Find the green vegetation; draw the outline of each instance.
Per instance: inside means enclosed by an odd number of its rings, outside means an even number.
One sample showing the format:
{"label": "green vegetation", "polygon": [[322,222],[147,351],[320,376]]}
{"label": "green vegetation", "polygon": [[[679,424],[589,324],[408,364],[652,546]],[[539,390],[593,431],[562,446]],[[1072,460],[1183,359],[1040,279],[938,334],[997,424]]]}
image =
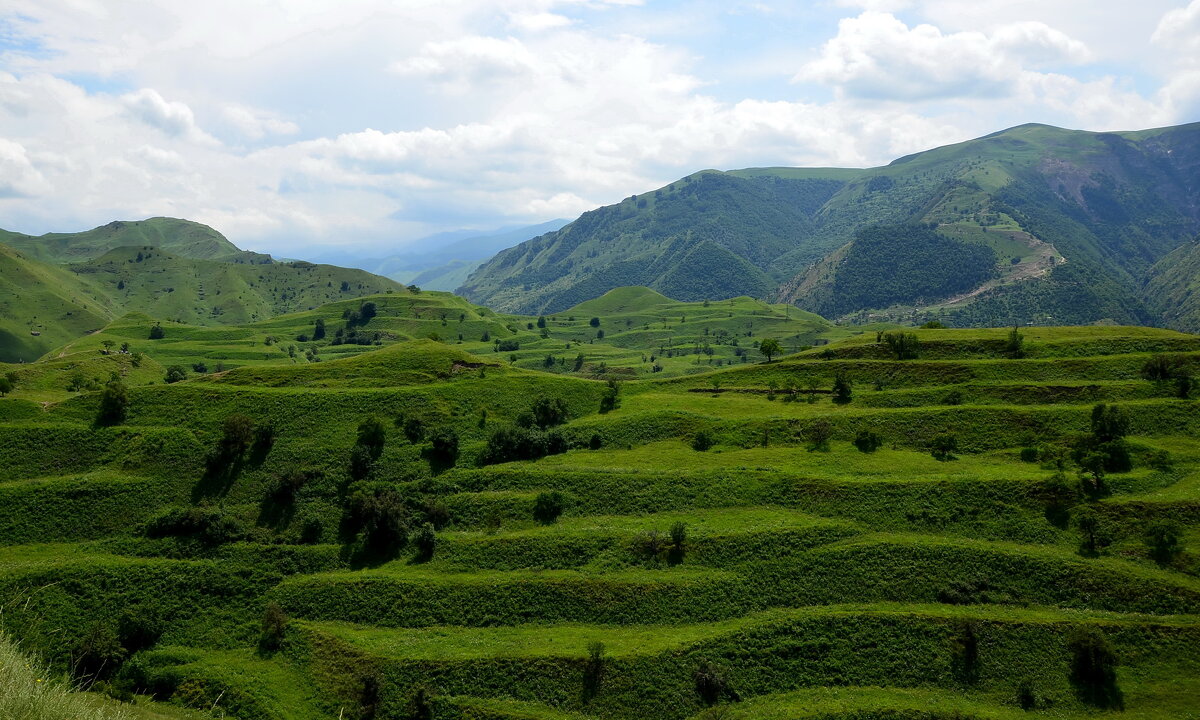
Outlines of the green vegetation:
{"label": "green vegetation", "polygon": [[[40,361],[1,368],[13,388],[0,401],[0,628],[53,677],[88,687],[86,702],[136,718],[499,718],[1084,718],[1114,711],[1145,720],[1187,717],[1200,693],[1200,413],[1175,385],[1200,362],[1200,337],[1137,327],[1020,327],[1016,353],[1012,326],[976,330],[879,326],[857,335],[794,310],[747,300],[676,303],[643,288],[625,288],[559,314],[502,316],[443,293],[407,291],[349,299],[252,323],[211,328],[163,321],[164,337],[149,341],[153,318],[130,314]],[[684,330],[714,350],[664,358]],[[493,339],[514,340],[520,349],[498,352]],[[164,382],[172,365],[187,376]]]}
{"label": "green vegetation", "polygon": [[469,299],[509,312],[556,313],[621,286],[643,285],[679,299],[716,301],[738,295],[781,300],[827,316],[860,323],[932,321],[951,326],[1052,325],[1093,323],[1160,324],[1190,332],[1200,329],[1200,253],[1192,197],[1196,169],[1192,165],[1200,123],[1144,132],[1092,133],[1031,124],[905,157],[872,170],[761,168],[723,172],[707,170],[585,214],[564,227],[499,253],[465,280],[460,290]]}

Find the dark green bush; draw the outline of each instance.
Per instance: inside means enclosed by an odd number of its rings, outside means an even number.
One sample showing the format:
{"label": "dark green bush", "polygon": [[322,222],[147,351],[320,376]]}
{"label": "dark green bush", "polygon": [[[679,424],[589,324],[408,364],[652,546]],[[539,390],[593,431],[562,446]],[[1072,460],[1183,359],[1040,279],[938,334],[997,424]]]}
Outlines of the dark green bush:
{"label": "dark green bush", "polygon": [[695,451],[702,452],[709,450],[715,445],[715,440],[711,433],[706,430],[700,430],[692,437],[691,446]]}
{"label": "dark green bush", "polygon": [[872,453],[879,449],[883,444],[882,437],[875,432],[863,429],[858,431],[855,437],[854,442],[855,447],[861,452],[868,453]]}
{"label": "dark green bush", "polygon": [[118,381],[112,381],[106,385],[100,396],[99,407],[97,415],[97,425],[110,426],[122,423],[126,418],[129,401],[127,389],[124,384]]}
{"label": "dark green bush", "polygon": [[187,379],[187,371],[183,366],[177,365],[172,365],[167,368],[165,376],[165,382],[169,384],[181,381]]}
{"label": "dark green bush", "polygon": [[1070,679],[1082,701],[1093,706],[1108,709],[1124,709],[1123,694],[1117,685],[1116,667],[1118,662],[1115,653],[1105,637],[1097,628],[1081,627],[1072,632],[1066,641],[1071,658]]}
{"label": "dark green bush", "polygon": [[430,435],[430,459],[434,462],[444,466],[451,466],[456,463],[459,455],[459,435],[452,427],[444,426],[435,429]]}
{"label": "dark green bush", "polygon": [[278,651],[281,647],[287,630],[288,618],[281,606],[272,600],[266,606],[261,623],[261,630],[258,645],[260,652],[268,654]]}
{"label": "dark green bush", "polygon": [[546,491],[538,494],[535,499],[533,511],[534,519],[543,524],[553,524],[565,510],[566,500],[563,494],[558,491]]}

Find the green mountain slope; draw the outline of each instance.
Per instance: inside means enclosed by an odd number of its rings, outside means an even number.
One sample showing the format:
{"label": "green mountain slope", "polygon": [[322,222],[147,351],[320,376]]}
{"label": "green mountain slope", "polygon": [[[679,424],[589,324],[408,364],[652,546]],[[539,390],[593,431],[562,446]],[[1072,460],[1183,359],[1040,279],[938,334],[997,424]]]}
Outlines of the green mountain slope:
{"label": "green mountain slope", "polygon": [[[1157,284],[1145,285],[1153,266],[1200,230],[1200,123],[1140,132],[1095,134],[1031,124],[899,159],[887,166],[865,170],[766,168],[696,174],[659,190],[587,213],[566,227],[501,253],[474,273],[459,290],[470,299],[507,311],[554,312],[620,285],[643,284],[687,300],[743,294],[774,297],[827,316],[903,320],[932,315],[960,325],[1114,321],[1129,323],[1170,323]],[[937,280],[909,283],[898,267],[928,263],[933,242],[913,225],[934,227],[946,258]],[[888,247],[854,251],[855,242],[877,243],[881,236],[872,226],[883,226]],[[977,267],[982,252],[994,256],[990,269]],[[865,292],[871,286],[893,288],[886,292]]]}
{"label": "green mountain slope", "polygon": [[1148,305],[1167,325],[1187,332],[1200,333],[1200,236],[1192,241],[1174,250],[1151,268],[1148,282],[1144,290]]}
{"label": "green mountain slope", "polygon": [[[371,297],[378,312],[356,328],[373,338],[343,359],[327,337],[312,360],[283,353],[262,334],[308,331],[318,318],[334,333],[362,301],[349,300],[252,324],[215,327],[169,325],[162,340],[146,341],[148,317],[125,316],[63,355],[0,369],[17,380],[0,407],[0,633],[60,676],[136,717],[325,720],[365,718],[883,720],[1195,718],[1200,699],[1200,421],[1195,391],[1174,380],[1200,367],[1200,336],[1147,327],[1040,327],[1023,330],[1020,354],[1009,348],[1009,329],[914,329],[916,357],[898,361],[885,340],[868,331],[768,362],[740,362],[696,375],[651,375],[611,385],[600,376],[525,366],[525,342],[592,351],[592,338],[652,352],[663,333],[727,323],[746,341],[801,321],[828,328],[818,317],[748,299],[679,304],[648,288],[621,288],[544,320],[500,315],[447,294],[408,291]],[[179,364],[189,351],[244,352],[243,365],[164,384],[159,356]],[[114,374],[125,384],[125,413],[100,424],[99,387]],[[487,330],[522,344],[513,354],[454,337]],[[103,353],[95,342],[124,334],[138,353]],[[28,697],[37,679],[0,685],[3,700]],[[1175,379],[1146,380],[1142,369],[1158,354]],[[1122,456],[1129,464],[1107,470],[1095,463]],[[850,391],[833,402],[834,382]]]}
{"label": "green mountain slope", "polygon": [[157,217],[141,221],[115,221],[88,231],[73,233],[51,233],[36,237],[8,231],[0,230],[0,242],[21,251],[30,257],[50,263],[64,263],[81,262],[100,257],[116,247],[153,246],[184,258],[241,262],[269,262],[268,256],[242,251],[213,228],[192,221],[162,217]]}
{"label": "green mountain slope", "polygon": [[0,244],[0,362],[31,362],[49,350],[87,333],[101,329],[115,316],[117,306],[104,284],[76,274],[67,269],[32,260],[20,252]]}

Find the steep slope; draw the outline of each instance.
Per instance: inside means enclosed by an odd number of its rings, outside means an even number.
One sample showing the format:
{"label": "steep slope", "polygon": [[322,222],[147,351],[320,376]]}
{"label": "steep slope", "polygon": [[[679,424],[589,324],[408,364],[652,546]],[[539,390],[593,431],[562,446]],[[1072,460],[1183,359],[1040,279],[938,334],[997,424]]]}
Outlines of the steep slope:
{"label": "steep slope", "polygon": [[84,334],[101,328],[114,317],[116,305],[105,286],[63,268],[36,261],[13,249],[0,244],[0,362],[31,362],[49,350]]}
{"label": "steep slope", "polygon": [[99,257],[116,248],[138,246],[154,246],[184,258],[236,262],[270,262],[269,256],[242,251],[213,228],[192,221],[162,217],[158,217],[140,221],[115,221],[88,231],[73,233],[51,233],[36,237],[13,232],[0,230],[0,242],[19,250],[28,256],[45,262],[60,263],[82,262]]}
{"label": "steep slope", "polygon": [[[541,236],[499,254],[472,275],[458,291],[470,299],[510,312],[557,312],[616,287],[638,285],[654,288],[686,301],[743,295],[762,296],[788,274],[790,266],[778,260],[815,233],[814,215],[845,183],[846,172],[813,170],[778,173],[767,170],[744,176],[713,171],[700,172],[660,189],[585,214],[561,230]],[[813,259],[824,255],[824,248],[812,249]]]}
{"label": "steep slope", "polygon": [[[555,311],[623,284],[646,285],[685,299],[739,295],[770,296],[828,316],[904,320],[934,315],[962,325],[1115,321],[1127,323],[1175,322],[1162,313],[1169,303],[1154,295],[1161,284],[1145,286],[1152,267],[1200,229],[1200,123],[1138,132],[1091,133],[1030,124],[898,159],[888,166],[866,170],[767,168],[695,174],[663,189],[585,214],[569,226],[501,253],[474,273],[459,291],[473,300],[509,311]],[[979,258],[982,250],[995,256],[989,271],[972,262],[943,262],[937,283],[907,283],[896,262],[920,257],[938,244],[949,258]],[[862,282],[896,285],[887,293],[862,293]],[[933,242],[912,227],[931,226],[945,241]],[[884,252],[854,251],[860,240]],[[716,267],[722,274],[717,283],[704,280]]]}
{"label": "steep slope", "polygon": [[1200,333],[1200,236],[1178,248],[1158,262],[1151,270],[1145,292],[1148,304],[1168,326],[1188,332]]}

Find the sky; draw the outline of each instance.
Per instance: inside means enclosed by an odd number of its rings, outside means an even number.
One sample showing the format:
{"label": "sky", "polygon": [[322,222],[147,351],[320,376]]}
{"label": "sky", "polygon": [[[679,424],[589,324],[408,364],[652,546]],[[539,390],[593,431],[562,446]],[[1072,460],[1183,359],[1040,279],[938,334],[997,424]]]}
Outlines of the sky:
{"label": "sky", "polygon": [[1032,121],[1085,130],[1129,130],[1200,121],[1200,0],[821,0],[810,2],[583,0],[0,0],[0,227],[33,234],[87,229],[110,221],[162,215],[192,219],[215,227],[241,247],[291,257],[332,248],[379,255],[425,249],[419,239],[440,231],[522,225],[577,214],[661,186],[696,170],[765,166],[866,166]]}

